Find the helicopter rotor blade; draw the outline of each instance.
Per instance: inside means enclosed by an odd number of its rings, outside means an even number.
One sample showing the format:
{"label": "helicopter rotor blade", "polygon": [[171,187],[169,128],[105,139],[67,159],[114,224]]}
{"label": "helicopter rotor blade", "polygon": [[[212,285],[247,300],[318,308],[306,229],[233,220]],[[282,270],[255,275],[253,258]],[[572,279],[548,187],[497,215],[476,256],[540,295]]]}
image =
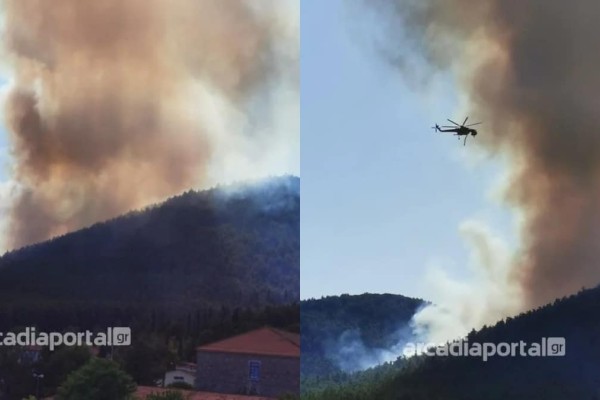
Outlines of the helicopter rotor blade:
{"label": "helicopter rotor blade", "polygon": [[447,119],[448,121],[459,127],[461,126],[457,123],[449,119]]}
{"label": "helicopter rotor blade", "polygon": [[468,127],[478,125],[482,123],[483,122],[477,122],[479,123],[475,123],[467,125],[466,126]]}
{"label": "helicopter rotor blade", "polygon": [[464,126],[466,123],[469,117],[467,116],[462,124]]}

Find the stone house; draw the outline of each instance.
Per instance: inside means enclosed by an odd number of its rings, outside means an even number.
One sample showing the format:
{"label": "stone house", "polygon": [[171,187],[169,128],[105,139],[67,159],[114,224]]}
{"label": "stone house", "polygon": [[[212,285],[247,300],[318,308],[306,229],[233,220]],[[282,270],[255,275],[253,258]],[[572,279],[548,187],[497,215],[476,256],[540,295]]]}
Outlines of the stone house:
{"label": "stone house", "polygon": [[268,327],[262,328],[197,348],[197,365],[196,390],[223,393],[257,395],[271,397],[276,397],[285,394],[299,394],[300,360],[300,335]]}

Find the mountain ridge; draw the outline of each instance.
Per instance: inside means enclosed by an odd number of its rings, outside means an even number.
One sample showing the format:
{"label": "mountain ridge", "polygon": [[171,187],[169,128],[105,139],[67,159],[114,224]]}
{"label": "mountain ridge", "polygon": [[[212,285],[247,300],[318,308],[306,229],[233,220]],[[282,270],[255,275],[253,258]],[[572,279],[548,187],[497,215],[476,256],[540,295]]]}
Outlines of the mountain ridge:
{"label": "mountain ridge", "polygon": [[21,305],[40,301],[140,305],[151,303],[172,311],[210,305],[232,307],[295,303],[299,297],[299,177],[283,176],[246,184],[230,185],[199,191],[191,190],[158,203],[50,240],[5,253],[0,259],[0,299],[7,305]]}
{"label": "mountain ridge", "polygon": [[382,294],[365,293],[358,295],[343,294],[338,296],[328,296],[317,299],[301,300],[301,326],[303,353],[301,368],[303,378],[316,377],[323,378],[342,372],[350,372],[366,368],[374,363],[382,362],[390,355],[382,353],[387,349],[401,342],[408,333],[410,320],[416,311],[426,303],[422,300],[395,294]]}
{"label": "mountain ridge", "polygon": [[399,357],[396,361],[356,374],[343,376],[320,385],[313,382],[303,388],[303,399],[392,400],[424,399],[469,400],[531,399],[549,400],[576,399],[600,400],[600,363],[600,317],[600,287],[594,287],[554,301],[541,307],[499,321],[494,325],[471,331],[465,339],[470,343],[517,343],[522,340],[527,343],[540,343],[542,338],[556,337],[565,339],[566,351],[564,356],[544,357],[492,357],[485,361],[477,357]]}

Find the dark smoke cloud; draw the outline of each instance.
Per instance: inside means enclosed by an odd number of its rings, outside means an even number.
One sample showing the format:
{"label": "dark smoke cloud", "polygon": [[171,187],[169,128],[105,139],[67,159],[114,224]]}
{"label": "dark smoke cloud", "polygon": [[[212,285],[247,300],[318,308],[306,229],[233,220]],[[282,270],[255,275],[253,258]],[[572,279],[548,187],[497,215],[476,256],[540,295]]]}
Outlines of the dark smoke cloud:
{"label": "dark smoke cloud", "polygon": [[[68,0],[5,0],[4,50],[12,66],[14,83],[7,96],[5,114],[15,162],[13,179],[18,187],[9,218],[8,246],[14,248],[82,227],[165,197],[205,182],[208,164],[217,144],[221,156],[228,145],[227,140],[217,138],[207,118],[213,103],[226,103],[241,114],[255,95],[292,70],[295,55],[281,60],[281,41],[286,24],[274,13],[241,0],[114,0],[92,1]],[[218,114],[224,109],[215,106],[212,114]]]}
{"label": "dark smoke cloud", "polygon": [[[507,155],[512,166],[506,201],[519,209],[523,217],[522,242],[511,272],[523,289],[525,306],[535,306],[600,282],[600,105],[600,54],[598,50],[600,3],[592,0],[571,3],[555,0],[508,1],[502,0],[376,0],[368,3],[385,23],[379,44],[388,58],[404,72],[425,75],[440,68],[453,70],[468,98],[469,113],[485,122],[476,141],[491,153]],[[420,66],[421,71],[409,70]]]}

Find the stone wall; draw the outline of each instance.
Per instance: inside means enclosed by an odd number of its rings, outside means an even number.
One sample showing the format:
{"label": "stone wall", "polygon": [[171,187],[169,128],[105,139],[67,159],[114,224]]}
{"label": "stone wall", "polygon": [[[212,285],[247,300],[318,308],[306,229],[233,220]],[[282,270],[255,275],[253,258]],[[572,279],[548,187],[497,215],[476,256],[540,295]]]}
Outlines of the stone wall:
{"label": "stone wall", "polygon": [[[196,386],[198,390],[222,393],[239,394],[256,394],[271,397],[276,397],[282,394],[289,393],[299,394],[300,361],[298,357],[285,357],[217,352],[199,351],[197,355],[197,373]],[[250,361],[260,361],[260,380],[254,383],[250,381],[249,368]]]}

